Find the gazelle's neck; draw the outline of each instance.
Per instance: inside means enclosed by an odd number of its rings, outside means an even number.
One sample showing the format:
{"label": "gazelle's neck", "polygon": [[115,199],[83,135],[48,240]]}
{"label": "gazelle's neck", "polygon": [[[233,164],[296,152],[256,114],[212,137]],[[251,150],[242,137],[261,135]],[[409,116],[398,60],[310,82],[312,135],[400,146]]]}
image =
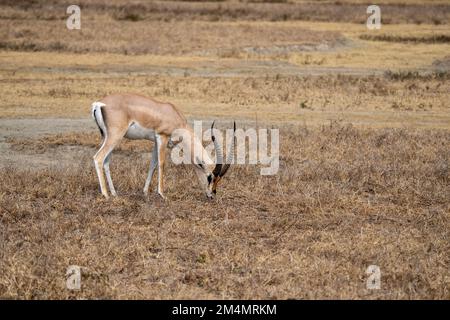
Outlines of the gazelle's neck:
{"label": "gazelle's neck", "polygon": [[183,139],[184,145],[185,150],[189,152],[191,156],[191,164],[195,165],[203,169],[208,174],[212,172],[214,166],[214,162],[211,158],[208,152],[204,147],[202,141],[202,135],[196,136],[194,131],[190,125],[186,124],[185,128],[188,138],[187,140]]}
{"label": "gazelle's neck", "polygon": [[182,143],[183,152],[187,152],[190,156],[190,163],[194,169],[199,181],[201,186],[203,190],[207,190],[209,184],[212,178],[212,174],[214,166],[213,162],[208,154],[207,150],[204,148],[200,137],[198,137],[194,134],[194,130],[186,123],[183,134],[183,138],[180,143]]}

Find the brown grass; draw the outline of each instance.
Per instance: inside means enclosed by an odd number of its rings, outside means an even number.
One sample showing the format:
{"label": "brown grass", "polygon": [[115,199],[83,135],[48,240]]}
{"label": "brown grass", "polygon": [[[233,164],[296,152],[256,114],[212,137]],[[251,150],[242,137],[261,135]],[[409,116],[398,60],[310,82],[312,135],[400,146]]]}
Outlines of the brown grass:
{"label": "brown grass", "polygon": [[[85,158],[76,159],[73,166],[59,170],[49,168],[41,171],[16,169],[2,170],[0,239],[0,298],[252,298],[347,298],[450,299],[449,256],[449,195],[450,189],[449,155],[450,134],[446,131],[367,130],[334,123],[321,129],[293,128],[282,132],[281,168],[278,176],[262,177],[255,166],[235,166],[220,188],[218,200],[207,202],[193,181],[193,172],[189,168],[170,165],[167,171],[167,203],[152,195],[146,200],[141,193],[148,162],[135,153],[116,154],[112,163],[113,176],[120,194],[119,198],[107,201],[99,196],[98,185],[91,162],[93,148],[87,149]],[[82,266],[82,292],[65,290],[65,270],[71,263]],[[365,290],[365,269],[372,264],[380,265],[382,275],[382,289],[378,292]]]}
{"label": "brown grass", "polygon": [[[0,49],[11,51],[94,52],[111,52],[125,54],[195,55],[228,56],[234,51],[240,53],[246,48],[307,44],[314,45],[326,43],[332,47],[346,40],[342,34],[356,28],[366,31],[364,22],[367,17],[365,4],[337,2],[261,4],[234,2],[147,2],[136,2],[132,4],[122,1],[91,0],[80,3],[83,14],[81,30],[67,30],[65,26],[67,3],[59,1],[53,1],[45,4],[37,2],[6,2],[1,5]],[[383,29],[390,34],[389,38],[422,41],[431,41],[441,43],[449,36],[445,26],[450,20],[450,5],[431,3],[425,5],[400,3],[383,5]],[[429,29],[431,23],[442,34],[438,37],[421,37],[409,34],[420,32],[422,28]],[[405,23],[412,24],[415,20],[424,25],[405,28],[409,35],[400,36],[392,36],[392,26],[396,30],[404,28]],[[317,24],[321,21],[326,22],[339,22],[337,28],[324,30]],[[361,37],[377,39],[381,36],[372,34]],[[301,15],[298,19],[289,15]]]}
{"label": "brown grass", "polygon": [[432,44],[439,43],[450,43],[450,35],[441,35],[437,34],[429,36],[422,37],[412,36],[403,36],[381,35],[370,35],[364,34],[359,37],[364,40],[379,41],[391,42],[412,43],[428,43]]}
{"label": "brown grass", "polygon": [[176,56],[185,55],[208,55],[235,50],[240,51],[244,48],[298,44],[311,44],[328,43],[332,45],[338,41],[343,41],[343,37],[337,32],[314,31],[303,27],[244,24],[222,22],[212,23],[197,21],[177,21],[163,22],[154,20],[137,22],[119,21],[104,18],[102,16],[84,19],[81,31],[68,30],[65,26],[64,21],[32,20],[2,20],[3,25],[0,29],[0,49],[11,51],[46,51],[82,53],[91,52],[103,52],[127,54],[143,54],[172,55]]}
{"label": "brown grass", "polygon": [[[357,1],[306,1],[300,2],[280,1],[276,3],[247,1],[200,1],[196,2],[176,1],[135,1],[131,4],[124,0],[113,1],[101,0],[81,0],[77,3],[85,10],[87,18],[93,12],[101,15],[110,17],[119,21],[127,21],[134,22],[144,20],[158,20],[162,21],[175,20],[193,20],[216,21],[255,20],[278,21],[295,20],[363,23],[367,18],[366,11],[367,3],[357,3]],[[429,2],[425,4],[418,2],[412,3],[401,0],[396,3],[383,3],[383,23],[388,24],[410,23],[421,24],[449,24],[450,6],[445,2]],[[2,18],[20,20],[32,16],[41,20],[62,20],[66,17],[65,12],[66,2],[58,0],[48,1],[44,3],[31,1],[5,1],[2,6]]]}
{"label": "brown grass", "polygon": [[[134,75],[130,77],[127,73],[104,76],[101,72],[93,75],[89,73],[69,75],[63,70],[60,77],[55,77],[56,67],[51,74],[37,73],[13,76],[2,81],[3,95],[3,106],[0,116],[57,116],[62,117],[75,116],[88,117],[90,104],[97,99],[113,92],[136,92],[174,103],[188,116],[205,118],[232,115],[236,118],[254,119],[256,114],[261,119],[302,121],[306,118],[320,123],[347,113],[356,122],[355,113],[364,112],[365,122],[382,111],[381,119],[376,122],[393,120],[399,115],[391,113],[393,103],[401,101],[406,107],[399,110],[413,112],[407,116],[417,117],[420,121],[438,117],[432,124],[438,127],[447,126],[449,89],[448,73],[389,72],[380,76],[285,76],[279,75],[254,77],[250,76],[233,77],[197,76]],[[303,102],[307,102],[307,113],[300,107]],[[423,114],[416,113],[425,110],[431,113]]]}

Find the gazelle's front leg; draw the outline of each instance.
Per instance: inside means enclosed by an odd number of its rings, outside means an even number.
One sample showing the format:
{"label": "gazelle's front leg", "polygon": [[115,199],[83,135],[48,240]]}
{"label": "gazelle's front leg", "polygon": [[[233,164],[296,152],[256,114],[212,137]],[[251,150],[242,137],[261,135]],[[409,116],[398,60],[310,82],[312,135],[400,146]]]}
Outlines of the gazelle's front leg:
{"label": "gazelle's front leg", "polygon": [[148,190],[151,183],[153,176],[155,168],[156,169],[158,162],[158,148],[156,142],[155,144],[152,153],[151,162],[147,178],[145,183],[144,190],[143,190],[145,195],[149,194],[148,193]]}
{"label": "gazelle's front leg", "polygon": [[166,199],[166,198],[163,193],[163,180],[164,168],[166,152],[168,137],[163,135],[156,134],[156,145],[158,156],[158,184],[157,191],[160,196],[164,199]]}

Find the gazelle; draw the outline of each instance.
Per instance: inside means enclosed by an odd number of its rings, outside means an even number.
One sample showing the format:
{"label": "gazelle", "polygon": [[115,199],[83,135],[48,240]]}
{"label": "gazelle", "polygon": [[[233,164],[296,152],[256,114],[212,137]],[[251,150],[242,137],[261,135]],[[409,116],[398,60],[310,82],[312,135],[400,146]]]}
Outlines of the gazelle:
{"label": "gazelle", "polygon": [[[147,194],[155,169],[158,171],[157,193],[165,199],[163,191],[163,176],[167,145],[173,143],[171,137],[175,130],[184,129],[187,134],[179,143],[183,143],[183,150],[200,150],[203,158],[199,161],[195,158],[194,152],[190,152],[192,158],[190,162],[194,167],[201,185],[207,197],[211,199],[216,192],[218,183],[228,170],[233,156],[233,152],[229,152],[226,162],[223,162],[222,147],[214,136],[213,123],[211,129],[216,155],[216,161],[215,166],[198,138],[194,134],[186,119],[174,105],[157,101],[151,98],[133,94],[112,94],[92,104],[92,115],[104,139],[102,145],[94,157],[94,162],[99,181],[102,194],[107,198],[109,197],[106,186],[105,175],[112,196],[117,196],[111,177],[109,166],[112,152],[124,136],[129,139],[144,139],[154,141],[155,145],[153,149],[150,166],[144,187],[144,194]],[[233,137],[230,150],[234,150],[235,137]],[[237,127],[234,123],[234,132]]]}

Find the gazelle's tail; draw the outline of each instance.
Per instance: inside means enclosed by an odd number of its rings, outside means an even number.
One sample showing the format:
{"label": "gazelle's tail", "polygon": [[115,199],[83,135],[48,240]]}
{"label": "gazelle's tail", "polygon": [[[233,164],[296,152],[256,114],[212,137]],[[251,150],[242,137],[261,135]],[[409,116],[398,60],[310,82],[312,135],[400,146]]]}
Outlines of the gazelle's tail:
{"label": "gazelle's tail", "polygon": [[96,123],[99,129],[102,136],[103,137],[105,136],[106,132],[106,127],[103,118],[102,111],[101,107],[106,106],[104,103],[100,102],[94,102],[92,105],[92,113],[91,111],[92,116]]}

